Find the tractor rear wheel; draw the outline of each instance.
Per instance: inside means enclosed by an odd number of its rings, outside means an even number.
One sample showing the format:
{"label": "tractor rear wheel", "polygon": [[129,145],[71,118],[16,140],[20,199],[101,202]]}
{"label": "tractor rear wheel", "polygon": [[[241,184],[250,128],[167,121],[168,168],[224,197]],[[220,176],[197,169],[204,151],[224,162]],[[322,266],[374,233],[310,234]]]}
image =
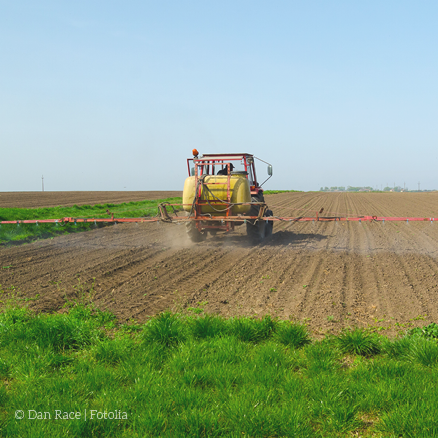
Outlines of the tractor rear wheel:
{"label": "tractor rear wheel", "polygon": [[206,232],[200,232],[196,226],[196,225],[195,221],[193,221],[189,220],[186,224],[186,228],[187,234],[191,241],[196,242],[201,242],[205,240],[207,236]]}
{"label": "tractor rear wheel", "polygon": [[[265,237],[269,237],[272,235],[273,231],[273,221],[264,221],[265,223]],[[265,218],[274,216],[272,210],[268,209],[265,212],[264,216]]]}
{"label": "tractor rear wheel", "polygon": [[[259,242],[263,240],[266,236],[266,224],[264,220],[248,220],[246,226],[248,236],[251,240],[255,242]],[[251,205],[251,208],[248,214],[251,216],[258,216],[260,210],[260,206],[256,205]],[[264,202],[264,198],[263,195],[251,196],[251,202],[258,203]],[[268,209],[265,213],[269,211]],[[271,230],[272,233],[272,227]]]}

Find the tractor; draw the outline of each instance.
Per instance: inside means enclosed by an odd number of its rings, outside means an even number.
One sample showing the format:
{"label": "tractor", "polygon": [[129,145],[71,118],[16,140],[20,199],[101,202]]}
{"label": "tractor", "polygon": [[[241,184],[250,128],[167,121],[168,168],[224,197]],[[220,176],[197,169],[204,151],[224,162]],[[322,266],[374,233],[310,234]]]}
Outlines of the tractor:
{"label": "tractor", "polygon": [[[228,232],[234,230],[236,225],[246,225],[247,234],[251,240],[258,242],[271,235],[273,229],[272,212],[265,203],[262,186],[273,174],[272,165],[248,153],[212,154],[199,155],[198,151],[193,149],[193,158],[187,159],[187,163],[189,176],[185,181],[183,193],[183,207],[188,217],[186,224],[188,237],[195,242],[200,242],[206,239],[207,233],[214,235],[220,231]],[[268,178],[260,184],[256,178],[255,160],[259,160],[267,165]]]}

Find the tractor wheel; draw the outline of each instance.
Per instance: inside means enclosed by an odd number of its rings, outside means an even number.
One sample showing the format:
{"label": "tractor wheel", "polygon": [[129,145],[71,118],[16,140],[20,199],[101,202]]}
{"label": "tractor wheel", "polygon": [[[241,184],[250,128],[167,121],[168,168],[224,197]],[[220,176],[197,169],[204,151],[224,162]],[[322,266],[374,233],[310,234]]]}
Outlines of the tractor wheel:
{"label": "tractor wheel", "polygon": [[204,233],[201,232],[197,229],[195,221],[190,221],[186,222],[186,228],[187,234],[191,241],[194,242],[201,242],[205,240],[207,236],[207,235],[204,231]]}
{"label": "tractor wheel", "polygon": [[[249,236],[252,241],[257,242],[262,241],[265,237],[265,221],[261,220],[255,221],[257,220],[248,220],[246,226],[248,238]],[[251,216],[258,216],[261,207],[252,205],[250,210],[248,214]],[[263,194],[259,196],[255,196],[251,197],[251,202],[264,202]]]}
{"label": "tractor wheel", "polygon": [[262,241],[265,237],[265,223],[263,220],[259,220],[254,224],[247,222],[247,234],[250,239],[254,242],[257,243]]}
{"label": "tractor wheel", "polygon": [[[265,221],[265,237],[269,237],[272,235],[273,231],[273,221]],[[272,210],[269,209],[265,211],[264,217],[272,217],[273,215],[273,214]]]}

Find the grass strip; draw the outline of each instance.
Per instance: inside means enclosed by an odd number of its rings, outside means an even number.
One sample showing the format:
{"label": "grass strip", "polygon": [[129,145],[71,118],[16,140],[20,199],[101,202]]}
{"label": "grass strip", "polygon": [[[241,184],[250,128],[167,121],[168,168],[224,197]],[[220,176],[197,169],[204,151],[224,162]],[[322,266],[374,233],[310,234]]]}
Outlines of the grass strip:
{"label": "grass strip", "polygon": [[266,195],[278,194],[283,193],[297,192],[301,192],[302,191],[294,190],[265,190],[263,193]]}
{"label": "grass strip", "polygon": [[[71,207],[58,207],[30,209],[20,208],[0,208],[0,221],[50,219],[59,219],[65,217],[88,218],[109,218],[107,210],[114,214],[114,217],[143,217],[156,216],[158,203],[167,202],[174,204],[182,203],[182,198],[168,198],[166,199],[150,201],[148,200],[117,204],[110,204],[112,203],[92,205],[75,205]],[[27,242],[38,239],[52,237],[61,234],[67,234],[89,230],[96,227],[105,226],[101,224],[78,223],[77,225],[70,223],[62,225],[50,224],[22,224],[18,225],[14,224],[6,224],[0,225],[0,244],[6,244],[12,242]]]}
{"label": "grass strip", "polygon": [[[438,374],[438,346],[436,340],[418,335],[392,340],[373,334],[354,332],[352,336],[330,336],[321,341],[311,340],[304,325],[265,317],[259,320],[245,317],[226,319],[215,315],[162,313],[142,325],[119,325],[111,314],[81,302],[72,304],[65,314],[36,314],[24,308],[9,305],[0,315],[0,432],[3,437],[27,436],[48,438],[61,436],[120,437],[241,437],[343,437],[347,436],[438,437],[436,413]],[[22,411],[25,418],[18,419],[14,416]],[[61,419],[75,413],[74,419]]]}

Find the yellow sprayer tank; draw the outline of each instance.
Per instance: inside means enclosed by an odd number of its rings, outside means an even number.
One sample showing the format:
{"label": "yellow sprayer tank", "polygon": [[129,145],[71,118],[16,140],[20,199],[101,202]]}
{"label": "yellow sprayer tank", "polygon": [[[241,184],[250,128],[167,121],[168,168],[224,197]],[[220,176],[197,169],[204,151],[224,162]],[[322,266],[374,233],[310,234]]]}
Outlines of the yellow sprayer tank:
{"label": "yellow sprayer tank", "polygon": [[[204,181],[211,193],[201,185],[202,188],[200,200],[203,201],[216,202],[211,206],[207,204],[202,206],[201,213],[205,214],[208,213],[219,216],[226,214],[227,204],[220,204],[216,198],[227,201],[227,182],[228,176],[216,175],[204,176]],[[249,183],[245,173],[232,172],[230,179],[230,203],[251,203],[251,196]],[[183,193],[183,202],[185,211],[191,211],[192,205],[195,195],[195,176],[190,176],[185,181]],[[250,205],[234,205],[231,210],[231,215],[235,215],[247,213],[251,207]]]}

